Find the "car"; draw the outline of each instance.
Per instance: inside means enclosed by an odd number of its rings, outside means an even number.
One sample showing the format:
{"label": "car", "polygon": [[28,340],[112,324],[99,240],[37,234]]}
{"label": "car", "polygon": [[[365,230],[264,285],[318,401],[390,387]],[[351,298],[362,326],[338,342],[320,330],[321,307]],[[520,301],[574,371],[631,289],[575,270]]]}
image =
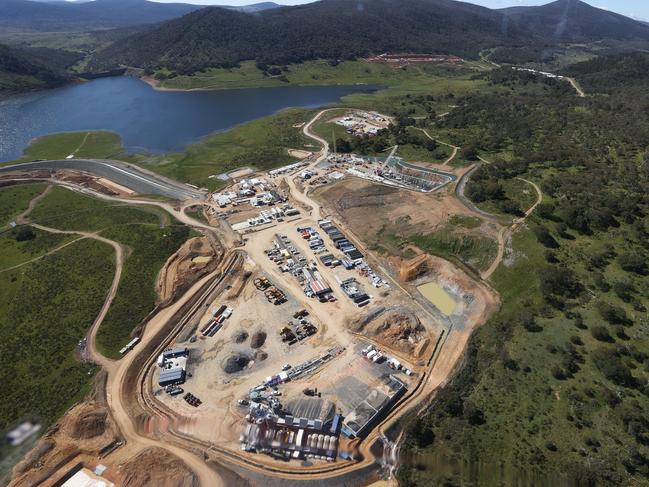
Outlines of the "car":
{"label": "car", "polygon": [[238,404],[242,406],[247,406],[251,403],[248,400],[244,399],[240,399],[239,401],[238,399]]}
{"label": "car", "polygon": [[289,364],[286,364],[282,366],[282,371],[286,371],[292,368],[293,367]]}

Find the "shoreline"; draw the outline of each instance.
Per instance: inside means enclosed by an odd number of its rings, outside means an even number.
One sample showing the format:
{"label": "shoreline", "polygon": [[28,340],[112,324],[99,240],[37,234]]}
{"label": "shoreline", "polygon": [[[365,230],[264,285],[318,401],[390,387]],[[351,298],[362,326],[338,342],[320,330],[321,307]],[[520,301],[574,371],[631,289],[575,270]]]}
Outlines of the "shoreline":
{"label": "shoreline", "polygon": [[138,79],[150,86],[154,90],[162,92],[187,92],[218,91],[248,89],[253,89],[295,87],[337,86],[379,86],[376,90],[385,89],[386,85],[376,85],[368,83],[312,83],[295,83],[287,82],[282,85],[272,86],[256,85],[258,86],[246,86],[233,83],[233,86],[206,87],[196,88],[173,88],[161,86],[160,81],[150,76],[141,75],[134,73],[128,73],[124,76],[130,76]]}

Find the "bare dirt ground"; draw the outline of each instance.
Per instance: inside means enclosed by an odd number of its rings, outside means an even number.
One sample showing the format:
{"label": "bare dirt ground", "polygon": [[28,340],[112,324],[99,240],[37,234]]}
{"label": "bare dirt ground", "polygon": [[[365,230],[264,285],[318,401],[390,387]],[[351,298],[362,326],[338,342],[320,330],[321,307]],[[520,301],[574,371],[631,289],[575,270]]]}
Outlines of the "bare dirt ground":
{"label": "bare dirt ground", "polygon": [[313,153],[309,151],[297,149],[288,149],[288,154],[293,157],[295,157],[299,159],[304,159],[311,156]]}
{"label": "bare dirt ground", "polygon": [[[10,487],[30,487],[46,479],[54,480],[60,476],[55,473],[65,471],[62,466],[79,462],[79,458],[97,458],[106,447],[119,440],[119,433],[110,417],[104,401],[101,397],[95,397],[74,405],[38,442],[22,461],[14,467]],[[97,390],[101,390],[104,386],[105,373],[97,378]],[[109,474],[110,475],[117,469],[111,468]]]}
{"label": "bare dirt ground", "polygon": [[182,461],[162,449],[153,447],[142,451],[126,463],[122,465],[120,470],[121,486],[126,487],[199,487],[198,479],[187,467]]}
{"label": "bare dirt ground", "polygon": [[156,283],[156,291],[158,295],[158,305],[164,305],[172,301],[185,291],[199,278],[213,270],[219,262],[219,249],[214,249],[207,236],[193,238],[184,243],[167,261],[158,275]]}
{"label": "bare dirt ground", "polygon": [[[431,194],[419,193],[381,185],[357,178],[348,178],[339,182],[313,190],[313,196],[341,217],[350,228],[368,245],[382,243],[379,233],[385,229],[397,234],[431,233],[445,226],[454,215],[469,216],[476,216],[467,208],[448,190]],[[477,229],[465,232],[497,239],[498,230],[493,224],[483,224]]]}

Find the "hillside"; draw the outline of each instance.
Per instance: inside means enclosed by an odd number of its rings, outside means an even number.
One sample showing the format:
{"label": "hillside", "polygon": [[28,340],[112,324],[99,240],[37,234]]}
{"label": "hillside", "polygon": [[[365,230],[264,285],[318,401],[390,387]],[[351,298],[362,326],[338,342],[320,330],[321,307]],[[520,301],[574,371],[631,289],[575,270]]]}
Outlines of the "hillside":
{"label": "hillside", "polygon": [[598,57],[592,60],[572,65],[565,69],[563,74],[576,78],[587,91],[592,92],[612,93],[621,89],[639,88],[641,90],[646,90],[646,76],[649,71],[649,54],[641,52],[633,52],[624,54]]}
{"label": "hillside", "polygon": [[522,41],[524,37],[522,32],[514,26],[503,29],[503,14],[479,6],[447,0],[323,0],[311,4],[267,10],[251,15],[215,7],[201,10],[167,23],[152,31],[117,43],[99,55],[96,61],[96,66],[108,66],[120,63],[148,67],[163,65],[182,72],[190,72],[210,66],[228,65],[247,59],[254,59],[273,64],[296,62],[317,58],[348,58],[387,51],[448,52],[466,56],[476,56],[483,47],[514,41]]}
{"label": "hillside", "polygon": [[27,0],[2,0],[2,12],[0,16],[0,28],[5,28],[44,31],[86,30],[121,27],[162,22],[178,17],[201,8],[201,6],[179,3],[158,3],[145,0],[98,0],[83,3],[67,2],[39,2]]}
{"label": "hillside", "polygon": [[579,0],[559,0],[542,6],[534,7],[514,7],[501,10],[505,15],[522,29],[551,43],[566,42],[591,42],[605,39],[622,41],[641,40],[645,41],[649,39],[649,25],[618,14],[594,7]]}
{"label": "hillside", "polygon": [[10,93],[14,93],[46,88],[50,88],[60,86],[69,81],[69,77],[58,70],[46,66],[39,61],[39,56],[5,46],[0,44],[0,95]]}
{"label": "hillside", "polygon": [[577,0],[562,0],[544,6],[495,10],[450,0],[322,0],[306,5],[265,10],[252,15],[216,7],[203,9],[164,24],[150,31],[118,42],[97,56],[94,63],[95,68],[106,68],[121,64],[150,68],[165,67],[181,73],[191,73],[208,67],[229,66],[243,60],[254,59],[269,64],[283,64],[317,58],[342,59],[364,56],[373,53],[406,51],[447,53],[476,58],[482,49],[497,46],[535,46],[552,45],[566,41],[590,41],[637,39],[649,43],[649,27],[634,20],[593,7]]}

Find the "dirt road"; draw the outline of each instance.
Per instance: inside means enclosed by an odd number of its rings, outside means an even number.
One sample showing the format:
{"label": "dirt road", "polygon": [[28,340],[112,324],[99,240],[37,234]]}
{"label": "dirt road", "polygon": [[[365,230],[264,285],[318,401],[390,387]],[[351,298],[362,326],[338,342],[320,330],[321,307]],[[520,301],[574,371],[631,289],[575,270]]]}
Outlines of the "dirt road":
{"label": "dirt road", "polygon": [[435,138],[430,135],[426,129],[417,129],[424,133],[429,139],[446,146],[452,148],[452,152],[451,156],[444,161],[441,165],[446,166],[455,159],[459,151],[460,147],[453,145]]}
{"label": "dirt road", "polygon": [[576,91],[578,95],[578,96],[583,98],[587,96],[586,95],[582,88],[579,85],[577,81],[573,78],[569,77],[565,77],[565,78],[572,86]]}
{"label": "dirt road", "polygon": [[66,231],[53,228],[34,223],[29,223],[30,226],[46,232],[57,234],[80,235],[84,238],[90,238],[112,246],[115,251],[115,274],[111,286],[100,311],[86,335],[90,355],[95,362],[101,365],[108,370],[112,368],[114,362],[100,354],[95,347],[95,339],[97,332],[107,313],[116,295],[122,273],[124,261],[124,251],[122,245],[117,242],[101,236],[96,233],[77,231]]}
{"label": "dirt road", "polygon": [[484,280],[488,280],[497,269],[504,258],[505,249],[507,242],[513,234],[525,221],[542,201],[542,193],[538,185],[528,180],[521,178],[516,178],[531,185],[537,193],[537,199],[533,205],[526,211],[524,216],[515,220],[511,226],[502,228],[498,235],[498,251],[496,257],[488,269],[481,274],[481,278]]}

